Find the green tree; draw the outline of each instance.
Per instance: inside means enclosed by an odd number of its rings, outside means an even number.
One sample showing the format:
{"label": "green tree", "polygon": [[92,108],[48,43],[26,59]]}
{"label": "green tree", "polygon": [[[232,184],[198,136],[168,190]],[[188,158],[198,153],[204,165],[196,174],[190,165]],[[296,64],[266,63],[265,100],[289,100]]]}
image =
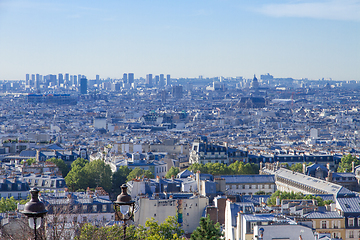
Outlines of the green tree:
{"label": "green tree", "polygon": [[145,170],[145,171],[142,169],[138,167],[135,167],[129,174],[127,177],[127,181],[131,181],[131,180],[136,178],[138,177],[142,177],[146,176],[148,178],[154,178],[154,174],[149,170]]}
{"label": "green tree", "polygon": [[342,157],[341,162],[339,164],[339,168],[338,166],[337,172],[351,172],[352,170],[352,162],[354,162],[355,166],[356,166],[360,165],[360,161],[354,156],[353,156],[350,154],[347,155]]}
{"label": "green tree", "polygon": [[65,178],[65,181],[67,186],[70,190],[71,191],[76,191],[79,189],[86,189],[88,186],[88,178],[85,171],[84,172],[84,167],[82,167],[79,165],[73,165],[71,170],[69,172]]}
{"label": "green tree", "polygon": [[111,191],[112,183],[112,174],[110,166],[106,164],[101,160],[95,160],[88,163],[86,164],[83,169],[84,169],[86,176],[88,179],[88,187],[93,188],[99,187],[103,187],[105,191],[109,192]]}
{"label": "green tree", "polygon": [[36,159],[34,158],[30,158],[26,160],[22,160],[21,163],[22,164],[27,163],[29,166],[36,162]]}
{"label": "green tree", "polygon": [[[185,240],[182,236],[184,232],[180,227],[180,224],[178,224],[175,217],[169,216],[163,223],[159,224],[153,218],[146,221],[145,226],[146,227],[140,226],[136,228],[132,225],[128,226],[126,229],[126,239],[129,240]],[[85,224],[81,229],[80,233],[78,237],[75,238],[78,240],[120,240],[124,238],[123,233],[123,225],[116,225],[109,227],[101,227],[99,228],[90,224]]]}
{"label": "green tree", "polygon": [[181,237],[184,233],[179,224],[174,216],[169,216],[164,222],[160,224],[152,218],[146,221],[145,223],[145,227],[141,226],[139,226],[136,230],[135,235],[136,239],[145,240],[178,240],[183,239],[185,238]]}
{"label": "green tree", "polygon": [[297,163],[295,164],[294,164],[290,166],[290,170],[301,173],[303,172],[303,163]]}
{"label": "green tree", "polygon": [[62,159],[58,159],[54,157],[55,158],[51,158],[45,161],[50,162],[51,162],[55,164],[56,164],[56,165],[59,169],[61,172],[63,177],[65,178],[69,171],[69,167]]}
{"label": "green tree", "polygon": [[6,198],[2,197],[0,201],[0,212],[2,213],[10,211],[15,211],[17,207],[17,201],[13,198],[15,197]]}
{"label": "green tree", "polygon": [[[108,227],[97,227],[89,223],[87,223],[82,227],[79,235],[74,239],[79,240],[122,240],[123,238],[123,227],[120,225],[115,225]],[[126,227],[126,239],[129,240],[136,240],[135,235],[135,227],[133,225]]]}
{"label": "green tree", "polygon": [[170,178],[173,176],[177,177],[175,176],[180,172],[179,168],[175,167],[171,167],[167,173],[166,173],[165,177],[169,179]]}
{"label": "green tree", "polygon": [[213,223],[209,216],[205,217],[207,218],[202,217],[200,220],[200,226],[196,228],[196,229],[192,234],[190,239],[193,240],[217,240],[221,238],[223,236],[221,232],[220,225],[219,223],[213,224]]}
{"label": "green tree", "polygon": [[199,163],[195,163],[193,164],[190,166],[189,166],[188,170],[194,172],[195,174],[198,170],[199,171],[202,173],[208,173],[208,170],[204,164]]}
{"label": "green tree", "polygon": [[114,173],[113,172],[112,181],[112,188],[114,192],[115,196],[116,195],[120,194],[120,186],[125,183],[126,183],[127,179],[127,177],[131,171],[131,169],[126,166],[120,166],[118,170]]}

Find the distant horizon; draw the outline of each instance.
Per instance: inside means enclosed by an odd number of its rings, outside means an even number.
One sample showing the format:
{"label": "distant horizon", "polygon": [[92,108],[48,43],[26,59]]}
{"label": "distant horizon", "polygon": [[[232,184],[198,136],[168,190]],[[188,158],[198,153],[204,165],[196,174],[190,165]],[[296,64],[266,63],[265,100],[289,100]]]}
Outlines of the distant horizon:
{"label": "distant horizon", "polygon": [[134,72],[136,77],[145,77],[147,73],[170,73],[173,78],[183,78],[202,75],[206,77],[217,76],[241,76],[246,79],[252,78],[253,74],[262,71],[277,76],[286,76],[296,79],[307,78],[313,80],[325,78],[337,81],[360,80],[360,0],[317,0],[313,1],[301,0],[297,1],[287,0],[245,1],[228,0],[138,1],[110,0],[103,2],[80,0],[76,1],[34,0],[2,0],[0,6],[0,80],[25,80],[25,74],[45,73],[54,74],[69,72],[91,76],[98,74],[107,78],[120,78],[124,72]]}

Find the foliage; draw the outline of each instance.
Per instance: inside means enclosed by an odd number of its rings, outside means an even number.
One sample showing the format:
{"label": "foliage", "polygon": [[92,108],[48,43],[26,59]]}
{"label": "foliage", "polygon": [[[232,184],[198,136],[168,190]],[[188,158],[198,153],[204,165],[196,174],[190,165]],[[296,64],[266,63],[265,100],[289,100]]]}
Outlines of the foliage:
{"label": "foliage", "polygon": [[146,177],[152,179],[150,178],[154,178],[154,174],[149,170],[144,170],[138,167],[135,167],[129,174],[127,177],[127,181],[131,181],[132,179],[136,179],[138,177]]}
{"label": "foliage", "polygon": [[80,189],[87,189],[87,187],[94,188],[99,187],[103,187],[105,191],[111,191],[112,183],[112,175],[111,171],[110,166],[105,164],[102,160],[97,160],[90,162],[84,159],[77,158],[71,165],[71,169],[65,178],[66,183],[70,191],[76,191]]}
{"label": "foliage", "polygon": [[215,240],[219,239],[223,236],[221,232],[220,225],[219,223],[213,224],[213,223],[209,216],[205,217],[207,218],[202,217],[200,220],[200,226],[196,228],[196,229],[192,234],[190,239],[193,240]]}
{"label": "foliage", "polygon": [[24,164],[26,162],[29,166],[36,162],[36,159],[34,158],[30,158],[26,160],[22,160],[21,163],[22,164]]}
{"label": "foliage", "polygon": [[184,231],[180,228],[180,224],[179,224],[174,216],[169,216],[164,222],[160,224],[152,218],[146,221],[145,226],[146,227],[140,226],[136,229],[135,235],[136,239],[147,240],[176,240],[185,239],[181,237],[184,233]]}
{"label": "foliage", "polygon": [[51,162],[55,164],[56,164],[56,165],[59,169],[61,172],[63,177],[65,178],[69,171],[69,167],[62,159],[58,159],[54,157],[49,159],[48,158],[47,162]]}
{"label": "foliage", "polygon": [[352,170],[352,162],[354,162],[356,167],[357,166],[360,165],[360,161],[354,156],[351,155],[351,154],[347,154],[349,155],[344,156],[341,158],[341,162],[339,164],[339,168],[338,166],[337,172],[351,172]]}
{"label": "foliage", "polygon": [[192,164],[188,169],[190,171],[195,172],[199,171],[202,173],[208,173],[214,175],[231,175],[252,174],[257,174],[259,173],[259,169],[257,164],[251,163],[247,163],[245,164],[241,161],[237,161],[227,166],[226,164],[220,163],[208,163],[204,164],[196,163]]}
{"label": "foliage", "polygon": [[[163,223],[159,224],[152,218],[146,221],[145,226],[146,227],[140,226],[136,229],[132,224],[126,228],[126,239],[129,240],[182,240],[183,231],[180,227],[180,224],[178,224],[175,217],[169,216]],[[116,225],[109,227],[103,227],[99,228],[90,224],[85,224],[82,228],[80,234],[76,239],[79,240],[120,240],[124,238],[123,233],[123,225]]]}
{"label": "foliage", "polygon": [[[86,223],[81,229],[80,235],[74,239],[79,240],[122,240],[123,238],[123,229],[122,225],[115,225],[108,227],[101,227],[99,228],[89,223]],[[126,239],[131,240],[135,240],[134,235],[135,228],[134,226],[130,226],[126,228]]]}
{"label": "foliage", "polygon": [[18,203],[23,204],[28,203],[26,202],[30,201],[30,193],[27,198],[28,199],[16,200],[15,201],[14,197],[6,198],[2,197],[0,201],[0,212],[3,213],[10,211],[15,211],[17,209],[17,205]]}
{"label": "foliage", "polygon": [[170,178],[173,176],[175,176],[180,172],[179,168],[175,167],[171,167],[165,176],[165,177],[169,179]]}
{"label": "foliage", "polygon": [[120,186],[125,183],[126,183],[127,179],[127,177],[131,171],[131,169],[126,166],[120,166],[118,170],[114,173],[113,172],[112,181],[112,189],[115,195],[116,195],[120,194]]}
{"label": "foliage", "polygon": [[9,211],[15,211],[17,207],[17,201],[13,198],[15,197],[6,198],[6,200],[3,196],[0,201],[0,212],[3,213]]}
{"label": "foliage", "polygon": [[276,205],[276,200],[278,196],[280,200],[280,202],[284,199],[313,199],[317,201],[317,205],[320,206],[324,206],[327,204],[333,203],[331,202],[333,201],[329,200],[324,201],[320,196],[316,196],[309,194],[310,195],[305,195],[301,193],[287,192],[282,192],[278,190],[276,192],[272,194],[268,200],[268,204],[274,206]]}
{"label": "foliage", "polygon": [[258,191],[253,194],[255,195],[266,195],[265,191]]}

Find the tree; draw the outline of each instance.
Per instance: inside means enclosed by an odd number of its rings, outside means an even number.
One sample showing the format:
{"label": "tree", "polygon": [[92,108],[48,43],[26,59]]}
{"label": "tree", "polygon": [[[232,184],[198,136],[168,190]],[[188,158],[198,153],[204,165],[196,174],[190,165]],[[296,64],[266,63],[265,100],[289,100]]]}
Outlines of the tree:
{"label": "tree", "polygon": [[55,158],[51,158],[47,160],[47,162],[51,162],[55,164],[56,164],[57,168],[58,167],[61,172],[63,177],[65,178],[69,171],[69,167],[62,159],[58,159],[54,157]]}
{"label": "tree", "polygon": [[144,170],[138,167],[135,167],[129,174],[127,177],[127,181],[131,181],[132,179],[136,179],[138,177],[144,177],[142,176],[149,178],[154,178],[154,174],[149,170]]}
{"label": "tree", "polygon": [[88,187],[93,188],[100,187],[98,186],[103,187],[105,191],[110,192],[111,190],[112,184],[111,177],[112,179],[112,174],[110,166],[106,164],[101,160],[96,160],[89,162],[91,163],[86,164],[83,168],[88,179]]}
{"label": "tree", "polygon": [[74,161],[71,165],[72,168],[65,178],[66,183],[68,187],[71,191],[76,191],[80,189],[87,189],[87,187],[94,188],[99,187],[103,187],[106,191],[110,192],[112,185],[112,174],[110,166],[105,164],[102,160],[97,160],[90,162],[86,161],[88,160],[78,158],[78,159]]}
{"label": "tree", "polygon": [[352,170],[352,162],[354,162],[355,166],[356,166],[360,165],[360,161],[355,157],[350,154],[347,155],[342,157],[341,162],[339,164],[339,168],[338,166],[337,172],[351,172]]}
{"label": "tree", "polygon": [[276,192],[272,194],[268,200],[268,204],[273,206],[276,205],[276,200],[278,196],[280,201],[280,202],[284,199],[313,199],[317,201],[317,205],[320,206],[324,206],[324,205],[332,203],[331,199],[329,202],[328,200],[324,201],[320,196],[316,196],[309,194],[310,195],[305,195],[301,193],[287,192],[282,192],[278,190]]}
{"label": "tree", "polygon": [[167,173],[166,173],[165,177],[169,179],[170,178],[173,176],[175,176],[180,172],[179,168],[175,167],[171,167]]}
{"label": "tree", "polygon": [[203,239],[210,240],[215,240],[219,239],[223,236],[221,232],[220,225],[219,223],[213,224],[212,220],[210,219],[209,214],[206,218],[202,217],[200,220],[200,226],[196,228],[196,229],[192,234],[190,239],[193,240],[205,240]]}
{"label": "tree", "polygon": [[127,179],[127,177],[131,171],[131,169],[126,166],[120,166],[118,170],[114,173],[113,172],[112,181],[112,188],[115,195],[121,194],[120,193],[120,186],[125,183],[126,183]]}
{"label": "tree", "polygon": [[160,224],[152,218],[146,221],[145,223],[145,227],[141,226],[139,226],[136,230],[135,235],[136,239],[147,240],[176,240],[185,239],[181,237],[184,233],[184,232],[180,227],[181,225],[179,224],[174,216],[169,216],[164,222]]}
{"label": "tree", "polygon": [[297,163],[295,164],[294,164],[290,166],[290,170],[301,173],[303,172],[303,163]]}
{"label": "tree", "polygon": [[26,160],[22,160],[21,163],[22,164],[27,163],[29,166],[36,162],[36,159],[34,158],[30,158]]}
{"label": "tree", "polygon": [[[153,218],[146,221],[145,226],[140,226],[136,228],[132,225],[128,226],[126,229],[126,239],[129,240],[185,240],[182,236],[184,233],[180,226],[177,222],[175,217],[169,216],[163,223],[159,224]],[[99,228],[90,224],[85,224],[81,229],[80,235],[75,239],[80,240],[119,240],[123,239],[123,225],[116,225],[109,227],[103,227]]]}

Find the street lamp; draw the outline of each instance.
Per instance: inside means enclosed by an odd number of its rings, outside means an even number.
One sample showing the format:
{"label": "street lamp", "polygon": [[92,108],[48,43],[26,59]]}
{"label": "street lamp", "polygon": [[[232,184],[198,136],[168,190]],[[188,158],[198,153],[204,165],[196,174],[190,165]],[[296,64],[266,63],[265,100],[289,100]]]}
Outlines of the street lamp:
{"label": "street lamp", "polygon": [[[126,221],[130,220],[133,217],[135,201],[131,200],[131,196],[127,193],[127,186],[128,185],[124,184],[121,186],[122,192],[117,196],[117,200],[114,203],[115,208],[115,212],[118,218],[118,219],[123,221],[123,233],[124,231],[123,238],[125,240],[126,238]],[[121,213],[121,218],[119,215],[119,210]]]}
{"label": "street lamp", "polygon": [[35,240],[37,239],[37,234],[36,229],[40,228],[41,226],[43,216],[47,213],[44,203],[40,201],[38,197],[39,191],[37,188],[33,188],[30,190],[31,196],[31,200],[25,204],[24,210],[21,212],[28,217],[29,225],[30,228],[35,230],[34,231]]}

